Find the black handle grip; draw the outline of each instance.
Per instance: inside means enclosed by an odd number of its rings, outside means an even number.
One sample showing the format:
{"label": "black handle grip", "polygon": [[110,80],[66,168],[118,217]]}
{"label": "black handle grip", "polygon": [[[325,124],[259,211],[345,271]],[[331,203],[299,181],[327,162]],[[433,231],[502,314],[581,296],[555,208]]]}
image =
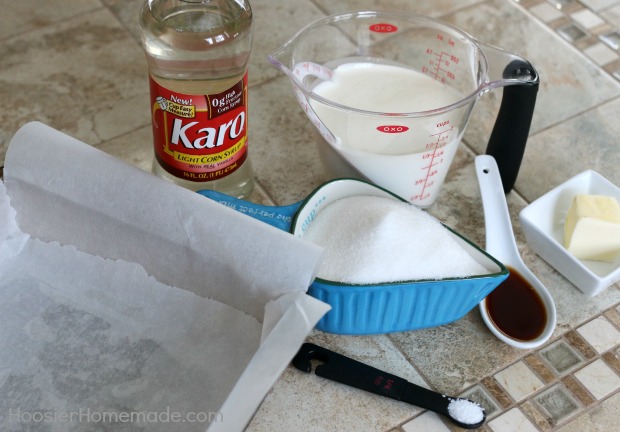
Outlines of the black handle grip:
{"label": "black handle grip", "polygon": [[539,84],[538,74],[531,64],[516,59],[505,68],[503,78],[507,79],[514,78],[523,79],[524,77],[529,81],[504,87],[502,100],[497,119],[488,143],[486,154],[493,156],[497,162],[505,194],[509,192],[513,187],[517,177],[523,157],[533,115]]}

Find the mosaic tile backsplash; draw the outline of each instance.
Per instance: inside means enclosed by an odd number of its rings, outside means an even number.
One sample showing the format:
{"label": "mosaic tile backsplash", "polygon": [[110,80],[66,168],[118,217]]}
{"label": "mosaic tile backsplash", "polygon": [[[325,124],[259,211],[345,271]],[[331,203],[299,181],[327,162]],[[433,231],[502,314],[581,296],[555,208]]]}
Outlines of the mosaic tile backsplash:
{"label": "mosaic tile backsplash", "polygon": [[[567,430],[581,430],[569,425],[571,420],[609,398],[617,399],[620,388],[620,330],[620,305],[609,310],[561,338],[532,353],[493,375],[484,378],[461,395],[479,403],[486,409],[488,423],[479,430],[506,431],[544,431],[561,430],[562,425],[567,425]],[[430,421],[422,415],[402,426],[403,431],[422,431]],[[445,430],[450,430],[447,424]]]}
{"label": "mosaic tile backsplash", "polygon": [[598,65],[602,67],[620,81],[620,1],[610,0],[514,0],[538,19],[542,21],[569,43],[577,48]]}
{"label": "mosaic tile backsplash", "polygon": [[616,393],[620,388],[620,348],[617,343],[620,339],[620,306],[609,310],[600,316],[570,332],[563,337],[527,356],[497,373],[484,379],[467,391],[463,395],[482,404],[487,412],[491,429],[495,431],[516,430],[513,422],[508,422],[502,427],[502,420],[492,420],[500,414],[518,407],[526,414],[521,418],[514,410],[512,416],[519,417],[519,423],[530,430],[550,431],[566,423],[577,415]]}

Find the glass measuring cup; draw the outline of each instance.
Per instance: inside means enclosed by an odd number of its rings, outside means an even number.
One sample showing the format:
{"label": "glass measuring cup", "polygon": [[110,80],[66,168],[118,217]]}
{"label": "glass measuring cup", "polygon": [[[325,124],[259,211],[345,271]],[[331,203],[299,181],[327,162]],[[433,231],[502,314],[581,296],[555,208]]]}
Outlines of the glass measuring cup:
{"label": "glass measuring cup", "polygon": [[[457,28],[425,16],[372,11],[361,11],[330,16],[308,25],[282,46],[269,55],[269,60],[290,78],[298,101],[327,144],[319,145],[324,161],[330,166],[350,168],[362,177],[403,197],[420,207],[429,207],[436,199],[463,134],[475,102],[484,93],[498,87],[505,87],[502,103],[486,152],[496,157],[505,190],[509,191],[514,184],[521,162],[533,113],[539,81],[538,74],[531,64],[519,56],[480,42]],[[415,91],[425,90],[424,109],[375,109],[375,101],[382,98],[406,104],[411,97],[406,94],[414,86],[398,85],[393,72],[403,70],[424,78]],[[344,71],[358,68],[375,71],[357,89]],[[364,107],[348,102],[352,93],[366,94],[372,87],[372,96]],[[342,94],[347,83],[352,86],[348,97]],[[350,175],[351,170],[337,172],[336,176]]]}

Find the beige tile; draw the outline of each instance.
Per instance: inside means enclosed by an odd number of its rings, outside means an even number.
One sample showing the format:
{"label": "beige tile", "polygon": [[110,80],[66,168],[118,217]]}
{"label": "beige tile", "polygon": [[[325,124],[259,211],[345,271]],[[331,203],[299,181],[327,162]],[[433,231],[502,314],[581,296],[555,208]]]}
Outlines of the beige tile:
{"label": "beige tile", "polygon": [[620,28],[620,4],[619,4],[603,11],[601,11],[601,16],[617,28]]}
{"label": "beige tile", "polygon": [[148,93],[142,93],[135,96],[121,99],[111,107],[100,111],[94,118],[93,131],[100,140],[105,141],[131,131],[140,126],[149,125],[151,120],[149,111],[150,101]]}
{"label": "beige tile", "polygon": [[617,138],[620,133],[620,123],[615,120],[620,116],[620,101],[614,100],[575,117],[563,123],[531,136],[528,142],[516,187],[528,201],[536,199],[555,186],[588,169],[593,169],[615,184],[620,184],[620,171],[616,168],[620,163],[620,155]]}
{"label": "beige tile", "polygon": [[574,374],[578,381],[597,399],[601,399],[620,388],[620,378],[610,367],[605,364],[602,360],[598,359]]}
{"label": "beige tile", "polygon": [[561,11],[554,7],[548,2],[542,2],[537,5],[530,8],[530,12],[532,13],[543,21],[547,23],[562,17],[565,15]]}
{"label": "beige tile", "polygon": [[599,317],[582,326],[577,328],[577,332],[589,343],[591,344],[598,353],[602,353],[612,348],[620,343],[620,332],[608,321],[604,317]]}
{"label": "beige tile", "polygon": [[537,429],[531,421],[517,408],[513,408],[495,419],[494,419],[488,423],[493,432],[512,432],[516,431],[523,432],[537,432]]}
{"label": "beige tile", "polygon": [[613,50],[603,43],[599,42],[595,44],[585,49],[584,48],[584,53],[598,65],[600,66],[604,66],[615,61],[620,58],[617,52]]}
{"label": "beige tile", "polygon": [[580,0],[583,5],[596,12],[601,11],[610,7],[618,4],[618,0]]}
{"label": "beige tile", "polygon": [[129,164],[137,167],[145,171],[150,172],[153,158],[152,131],[150,126],[144,126],[134,131],[96,145],[97,148]]}
{"label": "beige tile", "polygon": [[435,432],[450,432],[450,430],[441,420],[438,415],[432,412],[427,411],[419,416],[410,421],[406,423],[402,426],[402,430],[405,432],[434,431]]}
{"label": "beige tile", "polygon": [[[280,206],[291,204],[304,198],[322,182],[325,178],[314,137],[314,128],[303,112],[294,96],[287,78],[281,77],[270,82],[251,88],[249,94],[249,149],[257,179]],[[279,107],[278,111],[271,108],[275,106]]]}
{"label": "beige tile", "polygon": [[0,72],[0,92],[3,96],[3,105],[15,108],[0,111],[0,160],[4,159],[8,140],[24,122],[38,120],[89,144],[97,144],[104,140],[97,134],[102,132],[106,139],[118,136],[144,125],[148,114],[148,105],[138,106],[148,93],[145,62],[141,50],[135,42],[106,9],[99,10],[60,22],[6,41],[0,47],[0,57],[4,60]]}
{"label": "beige tile", "polygon": [[620,393],[617,393],[602,402],[597,408],[586,412],[581,415],[567,424],[557,429],[557,432],[607,431],[614,431],[618,428],[620,408]]}
{"label": "beige tile", "polygon": [[141,34],[139,26],[139,19],[138,19],[141,7],[145,0],[100,0],[105,4],[106,4],[127,30],[131,33],[135,40],[139,42],[141,38]]}
{"label": "beige tile", "polygon": [[603,24],[604,24],[604,20],[600,18],[597,14],[588,9],[584,9],[573,13],[569,16],[576,22],[586,29],[591,29]]}
{"label": "beige tile", "polygon": [[20,0],[20,1],[11,2],[10,8],[3,5],[0,17],[0,40],[17,35],[55,23],[67,20],[77,15],[90,11],[101,8],[101,3],[96,0],[58,0],[51,2],[42,2],[39,0]]}
{"label": "beige tile", "polygon": [[518,402],[524,399],[544,386],[544,384],[522,360],[494,375],[495,379],[499,382],[513,399]]}

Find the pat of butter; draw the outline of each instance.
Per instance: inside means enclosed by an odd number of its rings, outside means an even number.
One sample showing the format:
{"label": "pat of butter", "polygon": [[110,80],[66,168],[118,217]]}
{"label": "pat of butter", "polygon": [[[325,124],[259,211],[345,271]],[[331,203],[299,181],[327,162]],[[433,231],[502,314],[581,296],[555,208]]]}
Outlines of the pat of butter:
{"label": "pat of butter", "polygon": [[604,261],[612,262],[620,251],[620,205],[616,199],[608,196],[598,195],[579,194],[574,197],[566,219],[564,230],[564,245],[577,259]]}

